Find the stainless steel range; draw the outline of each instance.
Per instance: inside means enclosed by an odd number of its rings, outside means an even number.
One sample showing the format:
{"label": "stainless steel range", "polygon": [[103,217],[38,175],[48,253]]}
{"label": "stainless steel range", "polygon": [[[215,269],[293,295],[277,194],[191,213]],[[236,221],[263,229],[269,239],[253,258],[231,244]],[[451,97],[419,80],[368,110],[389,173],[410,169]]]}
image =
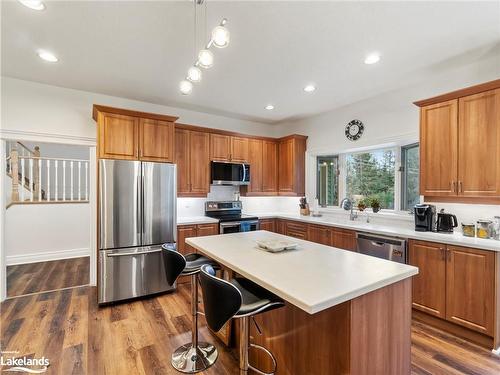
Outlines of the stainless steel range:
{"label": "stainless steel range", "polygon": [[254,231],[259,229],[259,222],[258,217],[246,215],[242,214],[242,201],[209,201],[205,203],[205,215],[219,220],[219,233],[224,234],[248,231]]}

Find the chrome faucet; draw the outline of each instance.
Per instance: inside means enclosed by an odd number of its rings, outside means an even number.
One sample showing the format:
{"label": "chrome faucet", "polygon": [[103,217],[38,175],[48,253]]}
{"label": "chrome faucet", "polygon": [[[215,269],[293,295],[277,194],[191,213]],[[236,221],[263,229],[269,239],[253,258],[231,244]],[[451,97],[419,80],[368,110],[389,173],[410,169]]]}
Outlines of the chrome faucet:
{"label": "chrome faucet", "polygon": [[354,212],[354,205],[352,201],[348,198],[343,198],[340,204],[340,207],[347,211],[350,210],[350,213],[349,220],[354,221],[358,216],[357,212]]}

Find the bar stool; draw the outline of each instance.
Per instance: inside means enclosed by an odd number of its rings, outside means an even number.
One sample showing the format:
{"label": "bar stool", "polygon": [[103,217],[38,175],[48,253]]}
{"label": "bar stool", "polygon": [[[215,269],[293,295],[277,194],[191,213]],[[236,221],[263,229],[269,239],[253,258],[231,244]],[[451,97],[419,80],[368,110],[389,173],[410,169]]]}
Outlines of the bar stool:
{"label": "bar stool", "polygon": [[177,370],[184,373],[195,373],[206,369],[215,363],[218,355],[216,347],[209,343],[198,341],[198,314],[203,314],[197,310],[198,300],[198,291],[197,276],[200,271],[201,266],[205,265],[218,266],[213,261],[199,254],[191,253],[184,256],[172,248],[170,244],[166,244],[162,246],[163,250],[163,257],[167,282],[172,286],[179,276],[191,276],[191,301],[192,323],[192,341],[176,349],[172,355],[171,362],[172,366]]}
{"label": "bar stool", "polygon": [[[240,334],[239,357],[240,375],[247,375],[249,369],[263,375],[273,375],[276,371],[277,365],[276,360],[272,353],[267,349],[259,345],[249,343],[249,318],[261,313],[284,306],[284,302],[280,298],[263,288],[247,279],[241,278],[235,278],[229,281],[215,277],[215,271],[211,265],[202,265],[200,275],[200,283],[202,288],[205,313],[206,320],[209,327],[216,332],[220,330],[224,325],[228,321],[232,318],[240,318]],[[249,346],[262,351],[270,357],[273,363],[273,369],[271,373],[266,373],[250,365],[248,358],[248,352]]]}

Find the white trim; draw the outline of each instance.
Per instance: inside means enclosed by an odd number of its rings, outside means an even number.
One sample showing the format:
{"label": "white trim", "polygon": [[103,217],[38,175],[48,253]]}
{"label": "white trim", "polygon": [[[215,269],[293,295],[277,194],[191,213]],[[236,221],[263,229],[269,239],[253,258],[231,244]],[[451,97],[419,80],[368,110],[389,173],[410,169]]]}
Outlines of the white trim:
{"label": "white trim", "polygon": [[92,137],[76,136],[60,134],[56,134],[37,132],[25,131],[2,129],[0,131],[0,139],[14,139],[20,141],[37,142],[60,143],[77,145],[96,146],[96,138]]}
{"label": "white trim", "polygon": [[6,257],[6,262],[7,266],[21,264],[34,263],[38,262],[51,261],[55,260],[76,258],[81,257],[90,256],[90,249],[86,248],[82,248],[78,249],[74,249],[51,251],[40,251],[30,254],[15,255],[11,255]]}
{"label": "white trim", "polygon": [[96,146],[89,147],[89,179],[90,183],[89,188],[89,197],[90,223],[90,231],[89,235],[90,239],[90,264],[89,283],[94,286],[97,285],[97,167]]}
{"label": "white trim", "polygon": [[6,176],[5,170],[6,160],[5,161],[6,142],[0,139],[0,164],[2,168],[0,175],[0,302],[6,299],[7,295],[6,280],[6,269],[5,246],[5,230],[6,196],[5,188],[6,180],[5,182]]}

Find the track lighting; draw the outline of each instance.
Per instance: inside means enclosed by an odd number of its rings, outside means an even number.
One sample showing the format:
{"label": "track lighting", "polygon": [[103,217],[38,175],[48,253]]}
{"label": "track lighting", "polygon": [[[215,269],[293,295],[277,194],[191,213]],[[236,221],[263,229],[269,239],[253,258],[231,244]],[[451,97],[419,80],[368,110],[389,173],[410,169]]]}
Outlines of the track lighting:
{"label": "track lighting", "polygon": [[201,81],[202,75],[201,71],[197,66],[193,66],[188,70],[187,79],[190,81],[195,83]]}
{"label": "track lighting", "polygon": [[206,69],[210,68],[213,64],[214,58],[213,54],[210,50],[206,49],[204,49],[199,52],[198,57],[198,64],[202,67]]}
{"label": "track lighting", "polygon": [[179,86],[180,92],[184,95],[188,95],[192,92],[193,86],[193,85],[190,81],[186,80],[182,80],[184,81],[181,81]]}

